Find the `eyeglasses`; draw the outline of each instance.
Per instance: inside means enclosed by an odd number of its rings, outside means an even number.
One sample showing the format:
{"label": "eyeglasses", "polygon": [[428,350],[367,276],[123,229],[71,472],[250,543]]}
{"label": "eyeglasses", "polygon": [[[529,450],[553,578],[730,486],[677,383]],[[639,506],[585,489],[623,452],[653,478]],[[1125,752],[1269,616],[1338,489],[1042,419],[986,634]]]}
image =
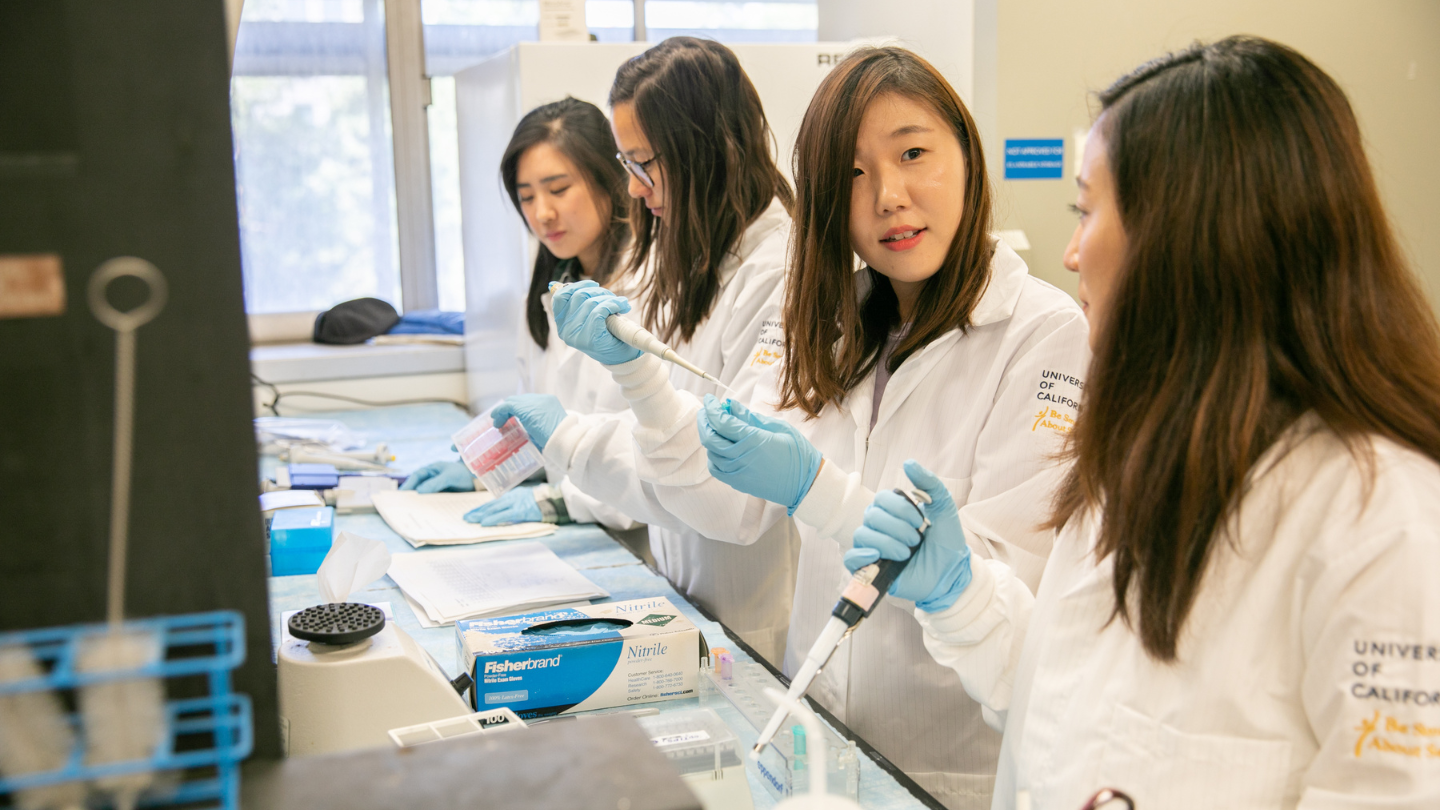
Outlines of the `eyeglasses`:
{"label": "eyeglasses", "polygon": [[1127,810],[1135,810],[1134,800],[1126,794],[1113,788],[1105,788],[1095,793],[1083,807],[1082,810],[1097,810],[1113,802],[1122,802]]}
{"label": "eyeglasses", "polygon": [[659,155],[654,156],[648,160],[642,161],[633,161],[617,151],[616,158],[628,171],[648,188],[654,188],[654,180],[650,177],[646,167],[658,160]]}

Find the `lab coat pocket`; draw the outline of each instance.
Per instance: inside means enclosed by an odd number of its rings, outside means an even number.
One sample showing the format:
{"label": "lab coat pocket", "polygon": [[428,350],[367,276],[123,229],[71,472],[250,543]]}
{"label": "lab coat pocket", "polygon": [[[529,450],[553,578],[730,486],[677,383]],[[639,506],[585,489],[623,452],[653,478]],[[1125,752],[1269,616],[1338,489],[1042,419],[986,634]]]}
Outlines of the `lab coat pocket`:
{"label": "lab coat pocket", "polygon": [[1284,740],[1265,740],[1183,732],[1122,705],[1116,708],[1094,788],[1111,787],[1127,792],[1140,808],[1163,808],[1171,810],[1268,810],[1281,807],[1289,775],[1291,743]]}
{"label": "lab coat pocket", "polygon": [[972,487],[972,478],[968,477],[960,478],[954,478],[940,477],[940,480],[945,484],[957,506],[962,506],[966,503]]}

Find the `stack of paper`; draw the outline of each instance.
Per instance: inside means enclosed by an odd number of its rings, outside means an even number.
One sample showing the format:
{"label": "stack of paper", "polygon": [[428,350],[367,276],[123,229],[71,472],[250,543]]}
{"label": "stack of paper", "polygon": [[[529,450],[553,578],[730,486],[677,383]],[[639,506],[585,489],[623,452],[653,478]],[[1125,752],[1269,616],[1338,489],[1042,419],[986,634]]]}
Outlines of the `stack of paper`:
{"label": "stack of paper", "polygon": [[274,512],[285,509],[304,508],[319,508],[325,505],[324,501],[315,490],[279,490],[262,493],[259,498],[262,517],[268,518],[272,516]]}
{"label": "stack of paper", "polygon": [[335,492],[335,506],[338,514],[376,511],[371,496],[377,492],[396,491],[399,484],[396,479],[387,475],[366,476],[340,474],[339,484]]}
{"label": "stack of paper", "polygon": [[388,573],[411,602],[423,624],[444,625],[462,619],[502,613],[523,612],[530,609],[609,596],[608,592],[594,584],[542,544],[531,542],[472,549],[436,551],[393,555]]}
{"label": "stack of paper", "polygon": [[371,493],[371,500],[379,514],[394,531],[414,546],[470,544],[494,540],[540,537],[555,532],[555,525],[543,523],[523,523],[506,526],[487,527],[464,521],[464,514],[493,499],[489,492],[419,494],[412,490]]}

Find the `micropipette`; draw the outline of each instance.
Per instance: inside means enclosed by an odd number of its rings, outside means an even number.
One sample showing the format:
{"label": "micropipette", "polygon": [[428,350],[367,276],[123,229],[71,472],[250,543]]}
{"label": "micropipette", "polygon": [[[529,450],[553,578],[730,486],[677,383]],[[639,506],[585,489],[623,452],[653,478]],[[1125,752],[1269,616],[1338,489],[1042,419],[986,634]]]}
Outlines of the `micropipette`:
{"label": "micropipette", "polygon": [[[606,322],[607,329],[615,337],[628,345],[672,363],[688,371],[729,390],[723,382],[682,357],[657,337],[634,321],[617,314],[607,317]],[[557,282],[550,282],[549,291],[554,293],[568,285]]]}
{"label": "micropipette", "polygon": [[[856,571],[842,592],[829,620],[808,652],[805,660],[792,680],[786,701],[798,701],[841,643],[873,610],[918,550],[918,543],[905,560],[881,559]],[[773,715],[761,733],[750,756],[757,761],[764,749],[778,732],[789,712],[783,703]],[[894,492],[905,498],[920,512],[923,521],[919,529],[922,543],[924,533],[930,524],[920,503],[931,503],[930,497],[920,489],[907,492],[897,488]]]}

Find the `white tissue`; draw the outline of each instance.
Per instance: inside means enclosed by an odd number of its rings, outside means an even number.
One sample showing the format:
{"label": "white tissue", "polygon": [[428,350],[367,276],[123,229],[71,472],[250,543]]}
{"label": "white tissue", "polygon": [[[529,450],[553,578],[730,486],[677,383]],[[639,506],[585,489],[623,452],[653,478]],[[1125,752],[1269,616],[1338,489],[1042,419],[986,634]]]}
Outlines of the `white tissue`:
{"label": "white tissue", "polygon": [[[57,695],[47,689],[0,696],[0,773],[13,777],[60,769],[66,764],[76,740]],[[21,810],[43,810],[47,808],[82,808],[86,800],[84,783],[70,782],[61,784],[17,791],[14,801]],[[0,647],[0,684],[42,678],[44,673],[27,646],[18,644]]]}
{"label": "white tissue", "polygon": [[[79,689],[78,701],[85,729],[85,763],[90,766],[152,758],[167,735],[164,684],[156,677],[117,680],[88,684]],[[135,670],[156,663],[163,655],[161,640],[154,631],[125,629],[105,632],[85,637],[81,642],[75,666],[76,671],[88,673]],[[97,778],[95,788],[111,796],[115,806],[123,810],[133,810],[142,795],[154,785],[156,775],[152,770]]]}
{"label": "white tissue", "polygon": [[318,582],[322,600],[327,603],[339,603],[348,601],[350,594],[365,587],[386,574],[390,565],[391,553],[383,542],[359,536],[346,531],[341,531],[318,570]]}

